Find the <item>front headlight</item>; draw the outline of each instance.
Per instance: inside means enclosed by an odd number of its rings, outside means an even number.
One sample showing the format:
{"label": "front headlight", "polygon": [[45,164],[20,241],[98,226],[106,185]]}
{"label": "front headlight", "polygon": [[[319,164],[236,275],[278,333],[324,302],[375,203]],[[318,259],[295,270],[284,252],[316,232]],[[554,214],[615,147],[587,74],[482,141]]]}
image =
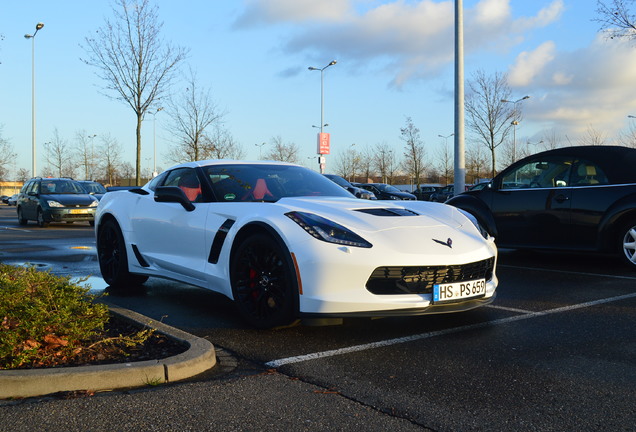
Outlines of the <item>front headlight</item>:
{"label": "front headlight", "polygon": [[482,226],[474,215],[462,209],[458,208],[457,209],[472,222],[480,233],[485,239],[489,239],[490,236],[486,229],[482,227]]}
{"label": "front headlight", "polygon": [[304,229],[304,230],[315,238],[326,242],[349,246],[367,248],[371,248],[372,245],[361,237],[344,227],[334,222],[314,214],[302,212],[291,212],[284,214]]}
{"label": "front headlight", "polygon": [[97,207],[99,203],[100,202],[96,199],[94,199],[94,201],[88,206],[91,207]]}
{"label": "front headlight", "polygon": [[57,201],[53,200],[47,200],[47,203],[49,207],[64,207],[64,205],[63,205]]}

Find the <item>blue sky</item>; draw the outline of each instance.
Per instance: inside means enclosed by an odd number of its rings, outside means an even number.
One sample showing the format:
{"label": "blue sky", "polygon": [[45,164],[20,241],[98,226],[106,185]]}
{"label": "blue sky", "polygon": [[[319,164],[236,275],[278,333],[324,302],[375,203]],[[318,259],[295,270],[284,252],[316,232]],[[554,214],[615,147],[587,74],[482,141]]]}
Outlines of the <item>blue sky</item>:
{"label": "blue sky", "polygon": [[[258,157],[258,145],[277,137],[300,146],[303,162],[315,169],[316,128],[320,121],[320,73],[308,71],[308,66],[321,67],[336,59],[338,63],[325,71],[325,121],[331,134],[332,153],[327,160],[327,172],[333,170],[337,155],[355,143],[357,149],[386,142],[401,153],[400,129],[408,115],[419,129],[431,159],[443,140],[437,136],[453,133],[453,1],[431,0],[241,0],[157,0],[165,40],[190,49],[186,65],[196,71],[199,85],[210,89],[215,103],[226,112],[225,124],[251,160]],[[523,121],[517,129],[517,140],[536,142],[555,132],[573,144],[591,128],[611,142],[629,127],[628,114],[636,114],[636,47],[624,41],[603,39],[594,21],[597,0],[464,0],[465,28],[465,70],[467,80],[477,70],[508,73],[513,97],[532,96],[523,103]],[[31,167],[31,43],[23,34],[32,33],[37,22],[46,24],[36,37],[36,83],[38,168],[44,167],[43,143],[51,141],[54,130],[71,143],[79,130],[91,135],[115,137],[124,149],[124,159],[134,164],[135,117],[128,105],[105,96],[94,70],[81,62],[83,40],[112,16],[111,3],[105,0],[74,0],[32,0],[28,2],[3,1],[0,10],[0,108],[1,137],[8,139],[19,156],[13,169]],[[163,159],[172,138],[163,128],[168,119],[164,112],[157,115],[157,165],[166,168],[171,164]],[[150,115],[143,128],[143,167],[152,165],[152,121]],[[174,92],[184,91],[185,85],[177,83]]]}

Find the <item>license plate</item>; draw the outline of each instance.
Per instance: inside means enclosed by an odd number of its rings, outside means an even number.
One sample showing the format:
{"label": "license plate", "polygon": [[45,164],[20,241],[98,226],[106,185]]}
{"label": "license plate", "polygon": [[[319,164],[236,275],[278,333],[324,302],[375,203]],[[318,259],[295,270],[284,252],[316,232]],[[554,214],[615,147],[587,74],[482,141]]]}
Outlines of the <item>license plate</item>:
{"label": "license plate", "polygon": [[68,212],[71,214],[85,214],[89,213],[89,210],[85,209],[72,209]]}
{"label": "license plate", "polygon": [[484,279],[469,281],[444,284],[435,284],[433,288],[433,303],[449,302],[485,296],[486,292],[486,281]]}

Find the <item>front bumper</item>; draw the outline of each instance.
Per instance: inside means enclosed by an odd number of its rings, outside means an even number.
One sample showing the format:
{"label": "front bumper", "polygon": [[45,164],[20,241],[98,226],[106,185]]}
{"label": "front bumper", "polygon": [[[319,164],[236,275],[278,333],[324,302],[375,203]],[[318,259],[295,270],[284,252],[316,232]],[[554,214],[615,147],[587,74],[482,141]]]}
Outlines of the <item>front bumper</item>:
{"label": "front bumper", "polygon": [[57,208],[55,209],[50,209],[44,212],[44,217],[47,222],[70,222],[95,221],[95,208]]}

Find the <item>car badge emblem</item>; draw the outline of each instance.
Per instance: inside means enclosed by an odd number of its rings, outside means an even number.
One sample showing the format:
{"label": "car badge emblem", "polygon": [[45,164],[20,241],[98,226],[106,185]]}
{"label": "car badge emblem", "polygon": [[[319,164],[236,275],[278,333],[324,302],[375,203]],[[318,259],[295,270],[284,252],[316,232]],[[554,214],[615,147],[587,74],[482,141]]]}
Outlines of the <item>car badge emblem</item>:
{"label": "car badge emblem", "polygon": [[432,240],[435,242],[446,246],[452,249],[452,243],[453,243],[451,238],[448,238],[446,241],[446,242],[440,240],[434,239]]}

